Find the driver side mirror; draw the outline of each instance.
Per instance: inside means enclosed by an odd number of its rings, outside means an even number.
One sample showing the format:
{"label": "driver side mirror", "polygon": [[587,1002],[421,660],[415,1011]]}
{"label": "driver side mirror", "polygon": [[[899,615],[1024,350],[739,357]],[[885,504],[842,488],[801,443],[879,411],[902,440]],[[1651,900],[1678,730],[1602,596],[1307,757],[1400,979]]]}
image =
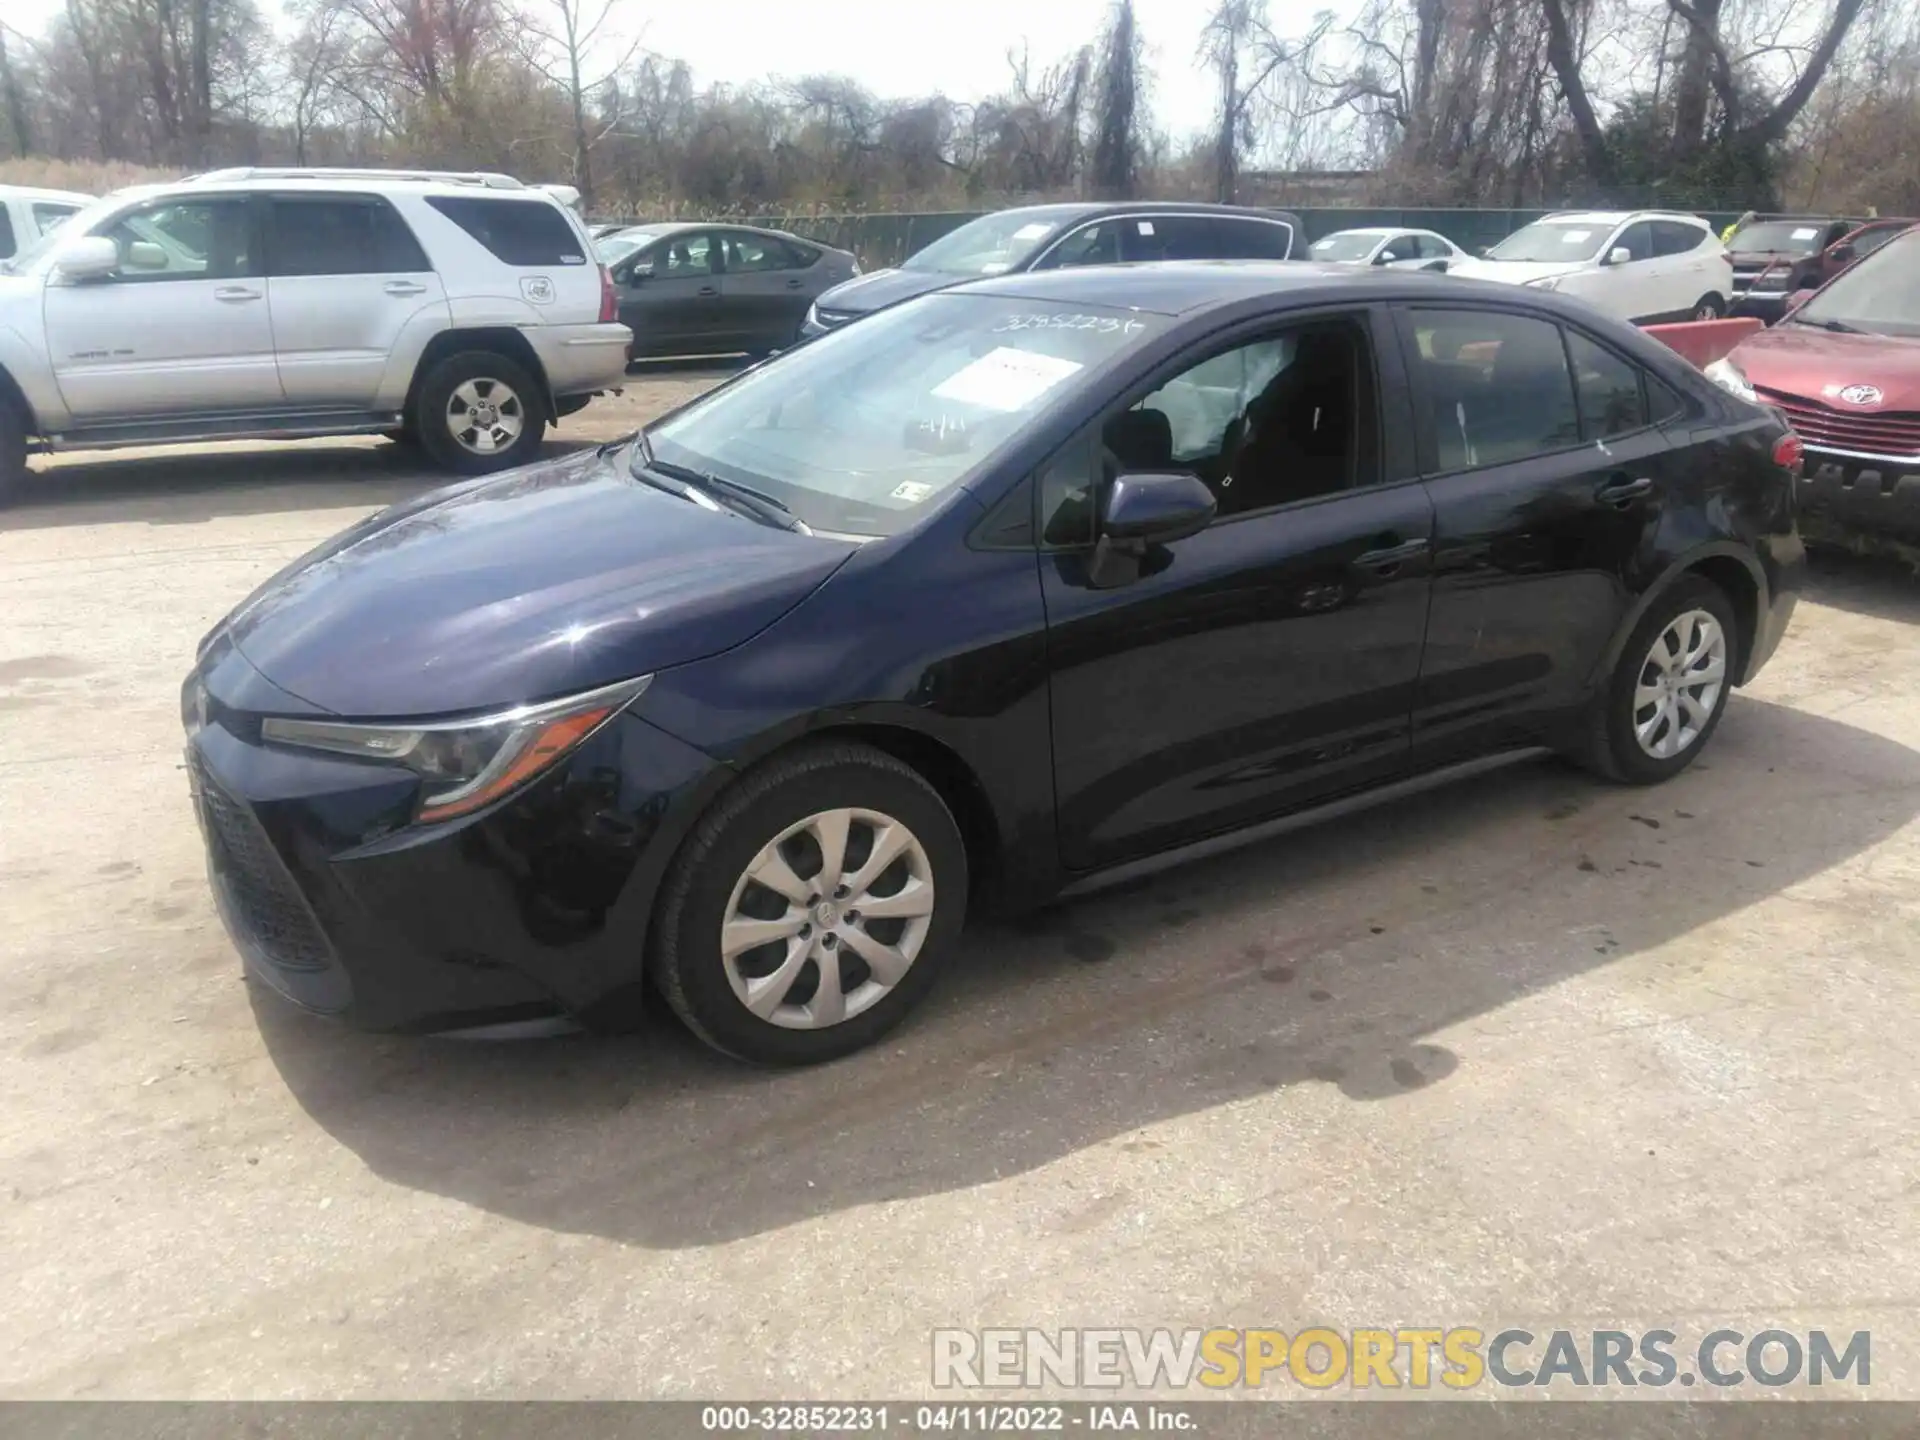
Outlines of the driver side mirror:
{"label": "driver side mirror", "polygon": [[653,278],[655,271],[654,261],[650,260],[640,260],[631,263],[615,274],[616,282],[625,285],[636,284]]}
{"label": "driver side mirror", "polygon": [[1372,263],[1376,266],[1384,266],[1395,262],[1400,258],[1395,252],[1388,250],[1378,254]]}
{"label": "driver side mirror", "polygon": [[111,274],[119,268],[120,260],[118,248],[113,240],[104,236],[87,236],[76,239],[62,250],[55,264],[56,273],[69,283],[97,279]]}
{"label": "driver side mirror", "polygon": [[1101,502],[1099,536],[1089,568],[1089,582],[1096,588],[1113,588],[1139,579],[1149,548],[1168,544],[1203,531],[1213,520],[1218,505],[1212,491],[1193,474],[1182,472],[1120,474],[1106,488]]}
{"label": "driver side mirror", "polygon": [[1609,266],[1621,266],[1632,262],[1633,258],[1632,252],[1626,246],[1615,246],[1609,252],[1604,263]]}
{"label": "driver side mirror", "polygon": [[1852,244],[1843,242],[1835,245],[1828,252],[1829,259],[1840,266],[1852,263],[1857,257],[1856,247]]}

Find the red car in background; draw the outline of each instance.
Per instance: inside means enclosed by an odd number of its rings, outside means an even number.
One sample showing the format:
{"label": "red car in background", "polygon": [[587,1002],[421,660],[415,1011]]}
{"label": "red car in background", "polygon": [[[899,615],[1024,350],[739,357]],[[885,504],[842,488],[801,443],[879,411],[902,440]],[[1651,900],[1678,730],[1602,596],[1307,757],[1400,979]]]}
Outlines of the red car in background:
{"label": "red car in background", "polygon": [[1751,336],[1704,373],[1730,391],[1782,411],[1803,441],[1805,460],[1798,493],[1801,515],[1815,537],[1824,530],[1895,542],[1904,551],[1920,546],[1920,227],[1897,233],[1791,310],[1779,325]]}
{"label": "red car in background", "polygon": [[1847,267],[1875,251],[1916,223],[1911,217],[1864,221],[1761,221],[1739,230],[1728,246],[1735,263],[1735,302],[1729,312],[1736,316],[1751,316],[1771,325],[1785,316],[1797,295],[1820,288]]}

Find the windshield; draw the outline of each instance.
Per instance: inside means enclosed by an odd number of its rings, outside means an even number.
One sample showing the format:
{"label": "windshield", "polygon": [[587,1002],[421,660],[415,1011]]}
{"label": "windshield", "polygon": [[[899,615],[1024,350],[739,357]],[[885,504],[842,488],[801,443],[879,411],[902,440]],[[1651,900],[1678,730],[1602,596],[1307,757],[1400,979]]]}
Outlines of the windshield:
{"label": "windshield", "polygon": [[1886,244],[1821,288],[1790,317],[1796,324],[1829,325],[1836,321],[1848,328],[1865,332],[1905,337],[1920,336],[1920,232],[1909,231]]}
{"label": "windshield", "polygon": [[1769,221],[1751,224],[1737,232],[1730,243],[1729,249],[1736,253],[1774,253],[1798,255],[1811,255],[1821,248],[1820,239],[1825,227],[1821,222]]}
{"label": "windshield", "polygon": [[1367,259],[1384,238],[1380,235],[1354,231],[1336,233],[1314,242],[1311,247],[1312,259],[1328,261],[1359,261]]}
{"label": "windshield", "polygon": [[1489,252],[1489,258],[1498,261],[1542,263],[1579,263],[1597,258],[1603,245],[1615,228],[1613,222],[1540,221],[1527,226],[1507,238]]}
{"label": "windshield", "polygon": [[1164,324],[1163,317],[1104,307],[1068,306],[998,296],[934,294],[891,308],[792,350],[648,430],[647,438],[658,461],[751,487],[779,501],[814,530],[870,537],[894,534],[910,526],[956,484],[986,463],[1032,421],[1080,389]]}
{"label": "windshield", "polygon": [[1020,266],[1064,223],[1082,213],[1072,207],[1040,207],[996,213],[968,222],[904,260],[903,269],[975,276],[999,274]]}

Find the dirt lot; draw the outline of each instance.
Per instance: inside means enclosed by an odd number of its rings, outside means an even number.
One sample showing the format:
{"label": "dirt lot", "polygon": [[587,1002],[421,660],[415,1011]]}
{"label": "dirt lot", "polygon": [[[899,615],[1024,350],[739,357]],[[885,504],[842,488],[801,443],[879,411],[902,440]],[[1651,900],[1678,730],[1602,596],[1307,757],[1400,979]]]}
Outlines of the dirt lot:
{"label": "dirt lot", "polygon": [[[1707,761],[1659,792],[1606,789],[1551,763],[1524,768],[975,937],[953,981],[881,1051],[803,1075],[754,1074],[711,1056],[663,1019],[635,1038],[485,1045],[356,1036],[251,995],[210,907],[179,759],[177,688],[196,638],[261,576],[362,513],[427,483],[390,445],[347,443],[108,458],[50,465],[28,502],[0,516],[0,1316],[0,1396],[874,1396],[925,1393],[931,1328],[950,1325],[1523,1326],[1872,1330],[1874,1395],[1920,1397],[1920,1080],[1920,586],[1895,572],[1826,565],[1778,660],[1731,708]],[[713,375],[655,376],[565,426],[565,441],[610,437]]]}

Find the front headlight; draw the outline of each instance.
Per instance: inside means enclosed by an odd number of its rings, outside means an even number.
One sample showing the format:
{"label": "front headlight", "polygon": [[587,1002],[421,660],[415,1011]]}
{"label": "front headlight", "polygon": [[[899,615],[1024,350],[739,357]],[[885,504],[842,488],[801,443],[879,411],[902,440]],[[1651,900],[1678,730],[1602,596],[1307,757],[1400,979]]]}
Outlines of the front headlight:
{"label": "front headlight", "polygon": [[1556,291],[1560,283],[1560,277],[1545,277],[1525,282],[1527,288],[1536,288],[1549,291]]}
{"label": "front headlight", "polygon": [[1750,403],[1758,403],[1757,393],[1743,372],[1729,356],[1711,363],[1703,368],[1703,374],[1717,385],[1739,398]]}
{"label": "front headlight", "polygon": [[468,814],[517,789],[552,766],[645,691],[651,675],[578,695],[467,720],[416,725],[374,725],[322,720],[270,718],[262,723],[262,738],[271,743],[405,765],[425,782],[416,819],[428,823]]}

